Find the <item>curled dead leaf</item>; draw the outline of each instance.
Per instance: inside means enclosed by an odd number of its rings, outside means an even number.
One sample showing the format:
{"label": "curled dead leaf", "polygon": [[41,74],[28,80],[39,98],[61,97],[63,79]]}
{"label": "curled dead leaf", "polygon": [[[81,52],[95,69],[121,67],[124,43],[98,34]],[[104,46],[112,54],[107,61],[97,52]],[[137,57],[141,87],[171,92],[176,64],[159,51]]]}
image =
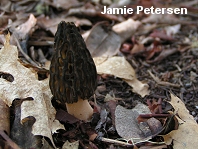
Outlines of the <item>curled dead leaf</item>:
{"label": "curled dead leaf", "polygon": [[167,145],[171,144],[173,141],[173,148],[180,149],[193,149],[197,148],[198,144],[197,140],[194,138],[198,138],[198,126],[196,122],[193,118],[193,116],[189,114],[189,112],[186,108],[184,103],[177,97],[172,94],[171,95],[171,99],[170,103],[173,107],[177,113],[178,117],[177,118],[180,124],[178,129],[172,131],[166,135],[163,136],[164,140]]}
{"label": "curled dead leaf", "polygon": [[106,58],[102,57],[94,58],[94,61],[96,65],[96,67],[98,74],[106,74],[113,75],[117,77],[121,78],[126,82],[132,87],[132,91],[136,93],[137,93],[143,97],[149,94],[148,85],[141,82],[136,78],[136,75],[134,70],[130,64],[128,63],[124,57],[119,57],[115,56],[115,57]]}
{"label": "curled dead leaf", "polygon": [[28,34],[29,34],[31,30],[36,24],[37,20],[34,16],[35,15],[31,14],[30,15],[27,21],[16,28],[14,32],[16,34],[17,38],[18,38],[22,40],[24,40]]}
{"label": "curled dead leaf", "polygon": [[11,74],[15,80],[12,83],[0,77],[0,98],[10,107],[15,98],[22,98],[31,97],[35,100],[31,101],[26,101],[22,104],[21,109],[21,120],[29,116],[33,116],[37,121],[33,124],[32,130],[33,135],[39,135],[47,137],[51,140],[53,144],[52,134],[52,130],[63,129],[64,127],[59,123],[55,119],[55,114],[56,112],[51,103],[51,99],[52,95],[49,86],[49,80],[48,78],[39,82],[37,74],[31,69],[24,67],[18,60],[18,52],[17,47],[9,44],[9,36],[10,35],[6,36],[6,41],[4,45],[0,51],[0,71]]}

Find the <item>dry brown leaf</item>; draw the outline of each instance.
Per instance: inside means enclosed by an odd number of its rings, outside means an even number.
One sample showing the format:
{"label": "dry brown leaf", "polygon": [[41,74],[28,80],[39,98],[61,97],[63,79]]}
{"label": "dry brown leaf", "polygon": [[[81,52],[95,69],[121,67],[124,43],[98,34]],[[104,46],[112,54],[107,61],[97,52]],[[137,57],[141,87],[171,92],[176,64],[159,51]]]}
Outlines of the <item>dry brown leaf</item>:
{"label": "dry brown leaf", "polygon": [[138,28],[141,24],[142,23],[138,21],[134,21],[134,20],[130,18],[130,19],[127,20],[113,26],[112,30],[113,28],[113,32],[114,31],[119,35],[121,39],[121,43],[122,43],[133,35]]}
{"label": "dry brown leaf", "polygon": [[54,3],[50,4],[57,8],[62,8],[67,10],[68,9],[72,7],[75,7],[79,5],[80,4],[79,1],[75,0],[69,0],[65,1],[61,0],[53,0],[53,2]]}
{"label": "dry brown leaf", "polygon": [[30,32],[32,28],[36,25],[37,20],[32,13],[31,15],[30,13],[29,19],[24,23],[20,25],[16,28],[14,32],[17,36],[17,38],[22,39],[26,39],[26,37]]}
{"label": "dry brown leaf", "polygon": [[23,101],[21,108],[21,120],[29,116],[33,116],[36,120],[35,124],[34,122],[32,133],[35,135],[39,135],[47,137],[51,140],[53,144],[52,135],[53,131],[64,127],[60,123],[55,120],[55,115],[56,111],[51,104],[51,99],[52,95],[49,86],[49,80],[48,78],[44,80],[39,81],[36,73],[32,70],[23,66],[18,60],[18,52],[17,47],[9,44],[9,38],[7,35],[5,45],[0,51],[0,71],[5,72],[10,74],[14,77],[14,81],[10,82],[4,79],[0,78],[0,98],[10,107],[12,102],[15,98],[22,98],[31,97],[35,100],[31,101]]}
{"label": "dry brown leaf", "polygon": [[172,42],[175,41],[174,37],[167,35],[167,33],[163,30],[161,31],[155,30],[148,36],[155,38],[159,38],[163,40],[172,41]]}
{"label": "dry brown leaf", "polygon": [[173,107],[178,115],[177,120],[178,118],[179,124],[180,124],[178,129],[176,130],[171,131],[169,134],[163,136],[164,140],[167,145],[171,144],[173,140],[173,148],[178,149],[196,149],[198,145],[197,139],[198,137],[198,126],[196,122],[193,118],[193,116],[189,114],[189,112],[186,108],[184,103],[177,97],[172,94],[171,95],[171,99],[170,103]]}
{"label": "dry brown leaf", "polygon": [[77,26],[81,25],[79,26],[85,25],[90,26],[93,24],[87,19],[82,19],[75,17],[74,17],[60,18],[62,17],[50,19],[46,17],[40,17],[38,18],[38,22],[37,24],[41,27],[46,30],[49,30],[54,36],[55,34],[56,33],[58,24],[62,21],[69,22],[74,22]]}
{"label": "dry brown leaf", "polygon": [[160,23],[175,24],[179,24],[181,22],[175,15],[171,14],[151,14],[150,16],[142,20],[142,23]]}
{"label": "dry brown leaf", "polygon": [[133,47],[131,51],[130,50],[130,54],[133,54],[131,55],[135,54],[139,54],[145,52],[145,48],[144,44],[136,42]]}
{"label": "dry brown leaf", "polygon": [[197,24],[197,22],[195,21],[189,21],[181,20],[173,14],[151,14],[150,16],[146,18],[141,21],[143,23],[150,23],[165,24],[179,24],[186,25]]}
{"label": "dry brown leaf", "polygon": [[166,58],[170,55],[171,55],[177,52],[178,51],[177,48],[174,48],[170,49],[166,49],[162,50],[162,52],[156,57],[152,60],[147,60],[148,63],[153,63],[161,61]]}
{"label": "dry brown leaf", "polygon": [[[35,7],[39,2],[36,0],[29,0],[13,1],[1,0],[1,2],[0,9],[3,10],[5,11],[3,12],[15,13],[16,15],[16,12],[20,12],[24,14],[26,13],[26,14],[30,12],[34,11]],[[18,15],[20,13],[17,13],[17,17]]]}
{"label": "dry brown leaf", "polygon": [[67,14],[69,16],[80,16],[84,18],[91,18],[89,17],[94,18],[100,18],[104,20],[114,21],[119,22],[120,22],[124,19],[121,17],[116,16],[118,15],[110,14],[101,14],[101,11],[96,7],[90,3],[87,5],[85,5],[81,7],[71,8],[69,10]]}
{"label": "dry brown leaf", "polygon": [[92,28],[89,35],[86,39],[86,43],[87,47],[89,50],[92,56],[93,57],[108,56],[112,56],[116,54],[117,54],[121,45],[121,40],[119,36],[113,31],[109,29],[108,28],[105,24],[106,23],[98,23]]}
{"label": "dry brown leaf", "polygon": [[121,78],[126,82],[132,87],[132,91],[136,93],[137,93],[143,97],[149,94],[148,85],[143,83],[138,80],[137,80],[135,72],[131,65],[128,63],[124,57],[119,57],[115,56],[115,57],[106,58],[102,57],[94,58],[94,61],[96,65],[96,67],[98,74],[106,74],[113,75],[117,77]]}

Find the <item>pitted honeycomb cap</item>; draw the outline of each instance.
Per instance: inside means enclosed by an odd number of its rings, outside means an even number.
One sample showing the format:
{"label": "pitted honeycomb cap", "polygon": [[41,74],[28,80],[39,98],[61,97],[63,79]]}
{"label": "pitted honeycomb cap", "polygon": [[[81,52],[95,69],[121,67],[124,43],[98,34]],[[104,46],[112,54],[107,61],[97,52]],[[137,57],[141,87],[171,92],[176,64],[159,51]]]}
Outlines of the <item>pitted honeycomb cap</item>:
{"label": "pitted honeycomb cap", "polygon": [[88,99],[93,95],[97,85],[97,74],[95,65],[90,53],[86,46],[86,45],[82,37],[74,23],[70,22],[65,22],[63,21],[59,23],[57,31],[55,35],[55,40],[54,44],[55,52],[51,61],[50,72],[50,79],[49,83],[51,91],[54,97],[63,103],[73,103],[78,101],[78,98],[84,99]]}

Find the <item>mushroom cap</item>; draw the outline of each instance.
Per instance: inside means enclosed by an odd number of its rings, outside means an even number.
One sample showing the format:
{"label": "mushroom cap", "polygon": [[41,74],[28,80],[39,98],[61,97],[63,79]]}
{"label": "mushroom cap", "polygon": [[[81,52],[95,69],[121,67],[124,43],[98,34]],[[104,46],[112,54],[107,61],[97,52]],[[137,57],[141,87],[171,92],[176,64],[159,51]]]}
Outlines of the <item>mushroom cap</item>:
{"label": "mushroom cap", "polygon": [[97,76],[96,67],[89,51],[87,48],[85,43],[82,37],[74,23],[70,22],[65,22],[63,21],[59,23],[57,31],[55,35],[55,40],[54,44],[55,52],[52,58],[50,68],[50,76],[49,85],[52,93],[55,99],[63,103],[73,103],[78,101],[78,97],[82,99],[88,99],[93,95],[97,85]]}

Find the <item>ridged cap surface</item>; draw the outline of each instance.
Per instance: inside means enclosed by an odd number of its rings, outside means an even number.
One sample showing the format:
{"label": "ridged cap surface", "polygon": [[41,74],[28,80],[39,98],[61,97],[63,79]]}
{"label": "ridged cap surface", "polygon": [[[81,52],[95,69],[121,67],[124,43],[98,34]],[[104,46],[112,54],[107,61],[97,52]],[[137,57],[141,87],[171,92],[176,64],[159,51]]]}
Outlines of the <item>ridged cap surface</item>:
{"label": "ridged cap surface", "polygon": [[82,99],[87,99],[94,94],[95,89],[97,85],[97,74],[95,65],[90,53],[86,46],[86,45],[81,35],[76,27],[74,23],[69,22],[67,23],[63,21],[59,23],[57,31],[55,35],[55,42],[54,44],[55,52],[52,59],[50,69],[50,79],[49,83],[51,91],[54,97],[63,103],[72,103],[77,102],[79,96]]}

